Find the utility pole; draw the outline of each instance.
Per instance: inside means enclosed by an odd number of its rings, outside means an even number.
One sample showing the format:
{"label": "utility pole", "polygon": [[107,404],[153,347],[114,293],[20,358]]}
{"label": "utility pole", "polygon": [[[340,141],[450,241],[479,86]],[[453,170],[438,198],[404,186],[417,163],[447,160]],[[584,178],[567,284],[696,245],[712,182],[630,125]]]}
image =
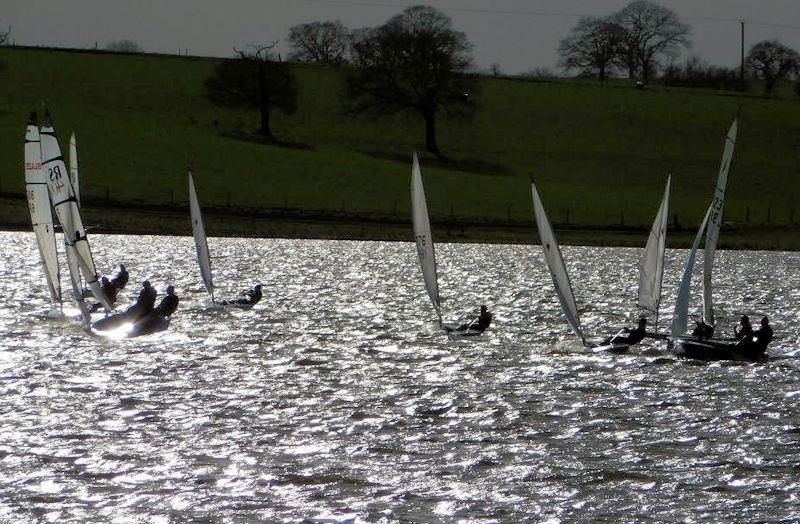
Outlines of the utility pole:
{"label": "utility pole", "polygon": [[745,20],[742,19],[740,22],[741,26],[741,51],[740,74],[740,88],[743,92],[744,88],[744,71],[745,51],[744,38],[745,24]]}

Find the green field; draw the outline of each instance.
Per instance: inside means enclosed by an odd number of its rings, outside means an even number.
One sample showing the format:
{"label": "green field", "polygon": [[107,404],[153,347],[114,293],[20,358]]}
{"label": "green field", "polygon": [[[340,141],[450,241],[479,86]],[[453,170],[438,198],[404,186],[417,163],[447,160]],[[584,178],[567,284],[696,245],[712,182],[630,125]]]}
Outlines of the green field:
{"label": "green field", "polygon": [[[257,112],[215,108],[203,97],[203,82],[214,67],[214,59],[4,48],[0,55],[9,65],[0,75],[0,192],[0,220],[25,222],[25,204],[10,197],[23,192],[22,139],[27,113],[48,104],[64,145],[72,128],[77,132],[88,221],[103,226],[106,207],[91,207],[109,201],[118,215],[126,203],[186,206],[186,168],[193,166],[202,205],[239,211],[282,210],[295,219],[306,212],[357,223],[359,217],[394,222],[408,221],[410,153],[424,144],[423,122],[408,117],[362,118],[346,113],[342,106],[343,70],[298,64],[298,111],[292,116],[275,113],[273,130],[280,139],[297,145],[290,147],[267,146],[251,138],[258,125]],[[771,242],[768,226],[780,226],[782,238],[799,238],[793,232],[800,219],[800,99],[767,100],[728,93],[655,88],[639,92],[619,83],[604,86],[588,81],[545,81],[485,78],[475,120],[439,122],[439,141],[449,165],[421,157],[433,223],[486,223],[501,231],[504,224],[531,224],[532,218],[528,178],[534,174],[553,222],[588,228],[648,227],[657,208],[667,174],[673,173],[672,211],[686,231],[697,225],[711,199],[726,130],[740,105],[740,134],[724,212],[731,228],[760,230],[754,245],[765,247],[800,247],[789,241]],[[138,230],[136,209],[115,221],[114,229]],[[188,222],[166,213],[164,231],[189,231]],[[217,226],[209,219],[211,234]]]}

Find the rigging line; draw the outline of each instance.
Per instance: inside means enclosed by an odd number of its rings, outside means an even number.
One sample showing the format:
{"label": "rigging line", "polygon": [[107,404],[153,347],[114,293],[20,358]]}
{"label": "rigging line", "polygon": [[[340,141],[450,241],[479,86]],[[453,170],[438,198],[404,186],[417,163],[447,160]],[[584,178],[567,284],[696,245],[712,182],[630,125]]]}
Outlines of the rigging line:
{"label": "rigging line", "polygon": [[[579,18],[580,17],[596,17],[605,15],[548,11],[512,10],[469,8],[441,6],[436,8],[445,11],[450,11],[483,14],[498,14],[544,16]],[[800,26],[796,25],[778,23],[759,20],[752,20],[740,18],[703,16],[683,16],[679,18],[686,20],[719,22],[738,23],[743,21],[748,24],[800,30]],[[375,7],[401,9],[409,6],[389,3],[352,0],[294,0],[300,2],[326,4],[341,4],[365,7]]]}

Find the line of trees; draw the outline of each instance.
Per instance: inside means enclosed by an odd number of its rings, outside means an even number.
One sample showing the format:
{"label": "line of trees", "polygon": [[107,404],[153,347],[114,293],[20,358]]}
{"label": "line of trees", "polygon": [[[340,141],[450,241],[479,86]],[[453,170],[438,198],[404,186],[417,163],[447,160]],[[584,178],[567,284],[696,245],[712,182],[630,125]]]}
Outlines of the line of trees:
{"label": "line of trees", "polygon": [[[464,33],[454,29],[451,19],[436,8],[418,5],[406,9],[378,27],[350,30],[338,21],[313,22],[293,26],[288,35],[289,61],[322,63],[337,66],[347,65],[343,105],[350,112],[369,116],[405,113],[418,116],[425,129],[425,150],[444,159],[437,140],[437,124],[441,116],[468,118],[475,113],[479,86],[472,54],[473,47]],[[743,89],[737,70],[709,66],[693,55],[680,65],[675,61],[690,45],[691,28],[671,10],[647,0],[633,0],[619,11],[608,16],[580,18],[570,34],[559,43],[561,67],[604,80],[612,76],[626,75],[629,79],[647,83],[659,75],[666,85],[730,89]],[[274,51],[277,41],[267,45],[249,46],[243,50],[235,49],[236,57],[219,63],[205,84],[206,95],[214,104],[252,108],[259,111],[261,119],[259,132],[268,142],[277,142],[270,125],[270,116],[276,109],[291,115],[297,108],[297,83],[289,66]],[[777,83],[792,76],[800,95],[800,54],[776,41],[763,41],[752,46],[745,63],[751,77],[762,82],[765,96],[771,96]],[[500,66],[494,63],[488,74],[500,75]],[[122,40],[116,50],[128,49]]]}
{"label": "line of trees", "polygon": [[[691,27],[682,21],[674,11],[647,0],[634,0],[619,11],[604,17],[582,17],[559,45],[560,64],[566,71],[578,71],[581,75],[596,76],[601,82],[617,74],[625,74],[630,79],[648,83],[660,72],[665,85],[703,87],[718,89],[745,89],[738,70],[705,65],[697,56],[691,56],[681,65],[675,61],[681,53],[691,47]],[[751,78],[762,82],[764,97],[770,97],[778,83],[788,78],[794,78],[796,91],[800,96],[800,54],[776,40],[765,40],[752,45],[744,65]]]}
{"label": "line of trees", "polygon": [[[437,122],[440,115],[468,118],[472,115],[476,105],[478,85],[474,73],[472,46],[464,33],[454,29],[450,17],[431,7],[413,5],[380,26],[349,31],[340,22],[318,22],[294,26],[290,31],[291,60],[339,65],[348,63],[344,105],[350,112],[366,115],[382,115],[405,113],[419,116],[425,127],[425,150],[439,157],[443,157],[437,138]],[[259,109],[261,117],[260,134],[269,142],[278,142],[269,125],[270,113],[276,108],[290,114],[295,111],[297,85],[290,69],[273,50],[277,41],[267,46],[249,46],[246,51],[236,50],[237,58],[221,61],[205,83],[206,95],[214,104]]]}

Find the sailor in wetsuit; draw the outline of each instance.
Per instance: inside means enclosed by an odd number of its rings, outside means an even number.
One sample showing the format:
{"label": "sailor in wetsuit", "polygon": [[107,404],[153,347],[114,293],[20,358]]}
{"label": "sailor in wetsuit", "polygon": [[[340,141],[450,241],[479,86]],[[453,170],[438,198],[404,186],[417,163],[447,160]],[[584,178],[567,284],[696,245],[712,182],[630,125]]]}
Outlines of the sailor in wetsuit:
{"label": "sailor in wetsuit", "polygon": [[696,322],[696,327],[691,334],[699,339],[707,339],[712,338],[715,330],[714,326],[709,325],[701,320]]}
{"label": "sailor in wetsuit", "polygon": [[153,311],[164,317],[168,317],[171,316],[178,306],[179,300],[178,296],[175,294],[173,285],[169,285],[166,289],[166,295],[155,308]]}
{"label": "sailor in wetsuit", "polygon": [[741,316],[740,324],[734,327],[734,334],[736,340],[753,341],[754,332],[747,315]]}
{"label": "sailor in wetsuit", "polygon": [[143,286],[135,304],[128,308],[126,315],[130,316],[134,320],[138,319],[152,312],[153,311],[157,294],[156,290],[151,285],[147,280],[143,282]]}
{"label": "sailor in wetsuit", "polygon": [[741,354],[750,359],[756,360],[761,358],[765,355],[767,347],[773,338],[773,331],[769,325],[767,317],[763,317],[761,321],[761,328],[753,333],[749,339],[743,339],[736,345],[736,351]]}
{"label": "sailor in wetsuit", "polygon": [[235,300],[221,302],[225,305],[233,304],[237,305],[248,306],[253,306],[261,300],[262,296],[262,288],[261,284],[258,284],[251,289],[245,291],[241,294],[246,297]]}
{"label": "sailor in wetsuit", "polygon": [[129,278],[129,275],[124,265],[125,264],[120,264],[118,273],[111,280],[111,282],[118,291],[124,288],[128,282]]}
{"label": "sailor in wetsuit", "polygon": [[[107,277],[101,277],[101,288],[110,306],[113,308],[117,298],[117,289],[111,282]],[[102,307],[103,307],[101,303],[97,302],[90,307],[92,312],[98,311]]]}
{"label": "sailor in wetsuit", "polygon": [[619,334],[608,338],[603,341],[603,345],[612,344],[620,344],[633,345],[639,343],[645,338],[646,332],[646,318],[641,317],[636,328],[632,329],[626,327],[623,331],[626,335]]}
{"label": "sailor in wetsuit", "polygon": [[447,332],[461,332],[472,331],[482,333],[490,326],[493,317],[485,305],[482,305],[480,309],[480,313],[478,317],[471,322],[463,324],[457,328],[443,326]]}

